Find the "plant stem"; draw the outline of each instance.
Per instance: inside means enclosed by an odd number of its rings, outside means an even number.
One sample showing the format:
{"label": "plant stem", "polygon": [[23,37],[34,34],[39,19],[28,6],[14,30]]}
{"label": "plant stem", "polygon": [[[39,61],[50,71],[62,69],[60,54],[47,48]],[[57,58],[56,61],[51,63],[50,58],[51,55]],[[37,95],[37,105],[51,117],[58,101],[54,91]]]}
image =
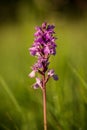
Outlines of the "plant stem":
{"label": "plant stem", "polygon": [[47,119],[46,115],[47,117],[46,108],[46,84],[45,73],[42,77],[43,85],[42,86],[43,98],[43,111],[44,123],[44,130],[47,130]]}
{"label": "plant stem", "polygon": [[44,130],[47,130],[47,123],[46,110],[46,87],[44,87],[42,91],[43,91],[43,108],[44,120]]}

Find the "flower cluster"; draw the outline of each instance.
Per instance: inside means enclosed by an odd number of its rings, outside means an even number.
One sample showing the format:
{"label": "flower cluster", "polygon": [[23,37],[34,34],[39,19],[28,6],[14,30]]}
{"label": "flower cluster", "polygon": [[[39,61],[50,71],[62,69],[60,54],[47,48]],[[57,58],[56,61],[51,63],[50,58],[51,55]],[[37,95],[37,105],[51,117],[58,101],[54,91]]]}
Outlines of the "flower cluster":
{"label": "flower cluster", "polygon": [[33,86],[35,89],[39,87],[43,88],[44,86],[42,85],[46,85],[46,84],[51,76],[52,77],[53,77],[54,80],[58,80],[58,78],[53,69],[49,70],[48,67],[49,63],[49,59],[51,55],[55,55],[56,53],[56,48],[57,46],[55,42],[56,38],[54,35],[55,34],[54,30],[55,26],[54,25],[50,25],[45,22],[44,22],[41,27],[37,27],[35,28],[36,32],[34,35],[35,37],[34,42],[31,48],[29,48],[30,54],[33,56],[37,57],[37,61],[32,67],[32,71],[29,75],[29,77],[33,78],[34,77],[35,77],[36,72],[37,72],[42,75],[43,78],[41,79],[36,77],[36,82]]}

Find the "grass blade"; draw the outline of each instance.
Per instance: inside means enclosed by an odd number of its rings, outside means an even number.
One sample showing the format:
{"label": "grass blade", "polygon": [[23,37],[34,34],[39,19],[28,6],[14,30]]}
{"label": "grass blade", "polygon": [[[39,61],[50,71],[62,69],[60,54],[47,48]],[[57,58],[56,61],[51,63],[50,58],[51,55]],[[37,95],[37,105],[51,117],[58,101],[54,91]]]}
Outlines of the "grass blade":
{"label": "grass blade", "polygon": [[87,84],[83,77],[81,75],[75,68],[76,67],[74,67],[70,64],[68,64],[68,65],[72,71],[77,77],[83,85],[85,88],[86,90],[87,88]]}
{"label": "grass blade", "polygon": [[14,104],[17,110],[17,111],[21,113],[22,112],[21,108],[18,103],[16,99],[13,94],[4,80],[0,75],[0,82],[3,87],[5,91],[8,95]]}

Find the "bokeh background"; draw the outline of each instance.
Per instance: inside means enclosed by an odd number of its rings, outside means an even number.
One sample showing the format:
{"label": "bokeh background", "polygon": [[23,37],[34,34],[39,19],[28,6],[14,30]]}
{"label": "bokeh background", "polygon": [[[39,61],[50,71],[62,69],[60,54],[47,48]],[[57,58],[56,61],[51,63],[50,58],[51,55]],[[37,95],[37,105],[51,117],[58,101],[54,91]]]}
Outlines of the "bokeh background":
{"label": "bokeh background", "polygon": [[34,63],[36,59],[29,55],[28,48],[32,45],[34,37],[33,38],[34,31],[35,26],[40,25],[45,21],[56,26],[55,31],[58,38],[57,43],[58,47],[57,48],[57,52],[56,56],[52,56],[50,60],[50,68],[54,68],[59,77],[59,81],[57,83],[51,79],[47,87],[47,112],[48,130],[87,130],[87,1],[85,0],[0,0],[0,130],[43,130],[43,119],[42,98],[42,94],[41,90],[33,90],[31,86],[36,80],[28,78],[28,75],[31,71],[30,66]]}

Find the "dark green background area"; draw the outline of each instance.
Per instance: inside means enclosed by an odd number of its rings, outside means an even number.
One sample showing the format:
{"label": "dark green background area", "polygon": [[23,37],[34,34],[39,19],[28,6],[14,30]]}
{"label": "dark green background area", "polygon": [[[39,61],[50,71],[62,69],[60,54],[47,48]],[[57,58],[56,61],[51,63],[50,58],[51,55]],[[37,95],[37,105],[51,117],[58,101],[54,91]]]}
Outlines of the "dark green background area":
{"label": "dark green background area", "polygon": [[43,130],[43,118],[42,97],[42,93],[40,89],[36,90],[33,90],[32,85],[35,81],[35,79],[31,79],[27,76],[31,71],[31,66],[35,63],[36,59],[29,54],[28,48],[31,47],[34,39],[35,26],[39,26],[45,21],[56,26],[55,31],[56,32],[55,36],[59,38],[56,40],[57,46],[57,55],[50,57],[50,64],[49,68],[54,68],[55,72],[59,75],[59,81],[55,82],[52,78],[47,85],[47,112],[48,130],[86,130],[87,128],[87,77],[87,17],[87,2],[84,0],[39,0],[1,0],[0,3],[0,130]]}

